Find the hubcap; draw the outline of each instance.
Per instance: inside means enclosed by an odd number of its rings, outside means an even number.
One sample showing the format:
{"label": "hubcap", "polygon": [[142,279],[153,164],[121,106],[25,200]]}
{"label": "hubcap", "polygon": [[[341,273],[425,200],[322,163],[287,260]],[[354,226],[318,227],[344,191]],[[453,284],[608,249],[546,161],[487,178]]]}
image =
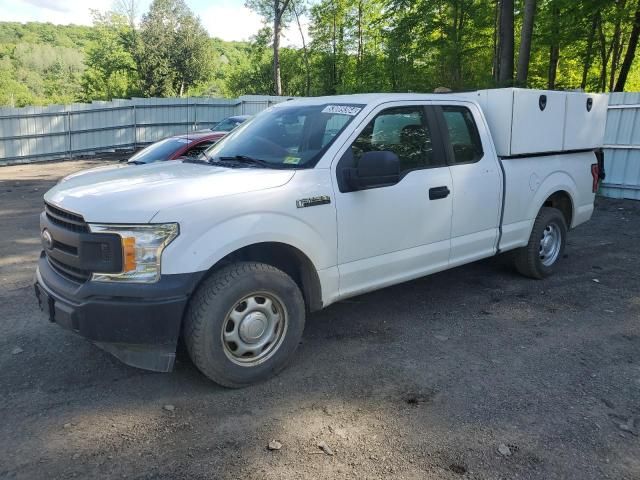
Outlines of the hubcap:
{"label": "hubcap", "polygon": [[239,332],[240,338],[247,343],[253,344],[258,342],[266,331],[268,324],[268,320],[262,312],[253,312],[244,317],[240,323]]}
{"label": "hubcap", "polygon": [[540,243],[540,247],[539,254],[542,264],[546,266],[550,266],[554,264],[558,257],[562,244],[562,234],[557,225],[551,223],[544,228]]}
{"label": "hubcap", "polygon": [[224,351],[228,358],[235,363],[244,366],[252,366],[263,362],[273,355],[281,345],[287,329],[287,314],[282,302],[275,295],[259,292],[247,296],[237,302],[227,315],[223,327],[221,338]]}

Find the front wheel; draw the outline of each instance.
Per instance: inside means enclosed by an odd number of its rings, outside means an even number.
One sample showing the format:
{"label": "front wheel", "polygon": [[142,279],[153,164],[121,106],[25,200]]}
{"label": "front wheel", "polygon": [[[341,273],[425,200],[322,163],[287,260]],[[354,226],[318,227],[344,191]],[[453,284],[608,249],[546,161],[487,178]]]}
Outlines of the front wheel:
{"label": "front wheel", "polygon": [[558,261],[561,257],[565,248],[567,233],[567,226],[563,214],[557,208],[543,207],[536,218],[527,246],[515,250],[515,267],[523,275],[537,279],[545,278],[553,273]]}
{"label": "front wheel", "polygon": [[227,387],[239,388],[268,378],[284,368],[293,354],[302,336],[305,320],[305,304],[298,285],[285,273],[269,265],[250,262],[240,262],[228,266],[215,273],[200,286],[191,300],[186,314],[184,326],[184,338],[190,357],[199,370],[216,383]]}

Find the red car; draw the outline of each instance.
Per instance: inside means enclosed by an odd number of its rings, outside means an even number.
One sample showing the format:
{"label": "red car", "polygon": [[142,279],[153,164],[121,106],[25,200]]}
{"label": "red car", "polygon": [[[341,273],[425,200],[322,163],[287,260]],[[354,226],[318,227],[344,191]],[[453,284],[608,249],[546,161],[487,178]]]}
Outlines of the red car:
{"label": "red car", "polygon": [[183,157],[196,158],[205,150],[224,136],[227,132],[200,132],[170,137],[152,144],[137,153],[128,160],[129,164],[145,164],[158,161],[173,160]]}
{"label": "red car", "polygon": [[137,153],[128,160],[128,163],[135,164],[145,164],[158,161],[173,160],[180,158],[196,158],[209,147],[223,137],[230,131],[251,117],[246,115],[240,116],[228,117],[209,130],[194,132],[189,134],[179,135],[167,138],[152,144]]}

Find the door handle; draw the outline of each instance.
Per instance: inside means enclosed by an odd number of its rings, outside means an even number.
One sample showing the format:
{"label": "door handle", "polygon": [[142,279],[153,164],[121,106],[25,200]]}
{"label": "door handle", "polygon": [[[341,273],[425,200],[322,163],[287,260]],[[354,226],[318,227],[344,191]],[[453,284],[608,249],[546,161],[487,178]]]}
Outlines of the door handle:
{"label": "door handle", "polygon": [[446,186],[441,186],[437,187],[434,187],[429,189],[429,198],[430,200],[441,199],[446,198],[450,193],[450,189]]}

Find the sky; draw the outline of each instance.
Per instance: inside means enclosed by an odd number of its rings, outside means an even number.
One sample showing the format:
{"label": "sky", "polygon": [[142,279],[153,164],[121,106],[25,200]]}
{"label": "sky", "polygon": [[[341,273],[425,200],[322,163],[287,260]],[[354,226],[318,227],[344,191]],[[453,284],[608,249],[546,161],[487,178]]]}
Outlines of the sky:
{"label": "sky", "polygon": [[[70,24],[91,25],[91,8],[104,11],[111,9],[113,0],[0,0],[0,20],[7,21],[27,22],[31,21],[40,22],[49,22],[57,24]],[[247,40],[259,30],[262,25],[262,20],[257,14],[244,7],[244,0],[185,0],[194,13],[199,16],[210,35],[225,40]],[[301,46],[300,34],[297,25],[292,25],[283,34],[283,45]],[[151,0],[139,0],[139,15],[147,11]],[[307,31],[306,20],[302,18],[303,28],[306,37]]]}

